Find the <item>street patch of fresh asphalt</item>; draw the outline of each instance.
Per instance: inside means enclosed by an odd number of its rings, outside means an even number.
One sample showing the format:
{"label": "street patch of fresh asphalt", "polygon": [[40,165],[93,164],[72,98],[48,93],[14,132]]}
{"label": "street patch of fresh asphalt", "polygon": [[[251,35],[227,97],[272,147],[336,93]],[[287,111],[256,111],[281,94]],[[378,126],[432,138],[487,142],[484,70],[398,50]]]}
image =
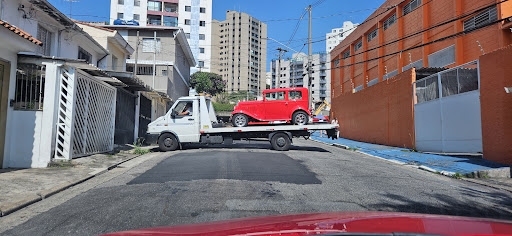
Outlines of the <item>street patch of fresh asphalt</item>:
{"label": "street patch of fresh asphalt", "polygon": [[151,169],[129,182],[128,184],[163,183],[171,181],[185,181],[215,179],[223,179],[271,182],[276,182],[296,184],[320,184],[322,183],[313,172],[309,171],[300,161],[295,160],[284,154],[280,153],[252,153],[249,156],[247,152],[229,152],[213,151],[211,152],[189,153],[183,153],[167,158]]}

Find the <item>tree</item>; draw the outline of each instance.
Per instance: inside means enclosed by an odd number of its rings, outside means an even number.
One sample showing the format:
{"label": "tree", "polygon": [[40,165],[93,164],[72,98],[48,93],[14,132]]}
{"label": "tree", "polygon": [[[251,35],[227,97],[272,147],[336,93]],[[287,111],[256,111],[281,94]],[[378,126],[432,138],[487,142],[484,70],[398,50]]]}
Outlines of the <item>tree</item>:
{"label": "tree", "polygon": [[217,94],[223,91],[226,86],[226,81],[223,81],[221,76],[214,73],[202,72],[195,72],[191,77],[190,82],[192,87],[199,93],[207,93],[212,95],[212,96]]}

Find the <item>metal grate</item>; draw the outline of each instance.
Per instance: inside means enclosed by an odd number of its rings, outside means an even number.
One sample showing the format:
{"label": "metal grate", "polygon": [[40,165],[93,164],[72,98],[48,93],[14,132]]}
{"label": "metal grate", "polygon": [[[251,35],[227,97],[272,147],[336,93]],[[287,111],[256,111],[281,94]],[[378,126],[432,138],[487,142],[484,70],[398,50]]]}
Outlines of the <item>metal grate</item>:
{"label": "metal grate", "polygon": [[76,113],[74,121],[73,144],[73,157],[75,157],[97,153],[109,151],[113,149],[115,122],[115,109],[116,89],[97,81],[93,78],[80,71],[77,74],[76,103]]}
{"label": "metal grate", "polygon": [[429,55],[428,56],[428,63],[429,67],[437,68],[438,67],[444,67],[452,64],[455,63],[455,45],[450,45],[452,46],[447,47]]}
{"label": "metal grate", "polygon": [[496,6],[493,6],[478,14],[468,19],[463,22],[463,29],[464,31],[476,28],[479,28],[486,25],[491,23],[497,20],[497,10]]}
{"label": "metal grate", "polygon": [[395,13],[392,15],[387,19],[383,22],[383,30],[387,30],[388,28],[396,22],[396,13]]}
{"label": "metal grate", "polygon": [[[417,104],[440,98],[459,94],[477,90],[479,89],[479,78],[478,61],[474,61],[455,68],[449,69],[430,76],[415,82],[415,92],[417,100]],[[438,88],[440,83],[440,89]]]}
{"label": "metal grate", "polygon": [[34,64],[27,64],[19,63],[16,74],[16,84],[14,104],[13,105],[15,110],[43,110],[44,91],[45,77],[45,71],[46,67]]}
{"label": "metal grate", "polygon": [[60,79],[59,110],[58,116],[56,148],[55,159],[62,159],[69,160],[74,157],[109,151],[113,149],[115,122],[115,109],[116,89],[101,82],[81,71],[76,71],[72,68],[62,68]]}
{"label": "metal grate", "polygon": [[404,16],[408,14],[421,5],[421,0],[411,0],[410,2],[406,4],[403,8],[403,14]]}
{"label": "metal grate", "polygon": [[378,29],[374,29],[373,31],[368,34],[367,38],[367,42],[369,42],[378,36]]}
{"label": "metal grate", "polygon": [[360,41],[354,45],[354,51],[356,51],[360,49],[361,47],[362,49],[363,44],[362,40]]}
{"label": "metal grate", "polygon": [[350,50],[348,50],[344,52],[343,55],[343,59],[345,59],[349,57],[350,57]]}

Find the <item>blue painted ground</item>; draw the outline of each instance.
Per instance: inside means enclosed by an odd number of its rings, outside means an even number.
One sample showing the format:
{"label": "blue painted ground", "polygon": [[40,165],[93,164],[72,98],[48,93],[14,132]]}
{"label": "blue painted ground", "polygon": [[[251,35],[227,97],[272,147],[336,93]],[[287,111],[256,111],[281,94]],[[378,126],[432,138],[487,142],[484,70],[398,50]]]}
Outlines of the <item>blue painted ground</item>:
{"label": "blue painted ground", "polygon": [[414,165],[420,165],[428,167],[438,171],[444,171],[463,174],[479,171],[508,167],[508,166],[501,164],[478,158],[472,158],[458,157],[412,152],[408,149],[361,142],[340,138],[336,140],[333,140],[323,137],[322,138],[318,132],[311,136],[312,139],[326,143],[334,144],[334,143],[358,149],[358,151],[386,159],[398,161]]}

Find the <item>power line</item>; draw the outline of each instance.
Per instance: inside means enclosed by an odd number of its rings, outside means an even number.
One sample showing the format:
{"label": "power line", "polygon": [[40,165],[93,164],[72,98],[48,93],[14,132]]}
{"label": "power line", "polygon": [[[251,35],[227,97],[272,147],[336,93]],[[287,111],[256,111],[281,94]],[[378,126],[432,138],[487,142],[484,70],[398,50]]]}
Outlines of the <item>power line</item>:
{"label": "power line", "polygon": [[[353,57],[361,54],[381,48],[385,46],[390,45],[409,38],[420,35],[420,34],[431,30],[445,25],[453,22],[459,20],[476,13],[487,9],[491,7],[496,6],[502,3],[509,1],[510,0],[502,0],[502,1],[485,6],[481,5],[480,8],[472,10],[472,11],[458,15],[453,18],[446,20],[446,21],[422,30],[415,32],[409,34],[403,37],[373,48],[351,55],[347,58]],[[356,41],[352,41],[352,42],[338,48],[344,49],[347,46],[351,44]],[[419,9],[419,7],[415,9],[415,10]],[[431,2],[432,0],[428,1]],[[337,51],[341,49],[336,50]]]}
{"label": "power line", "polygon": [[369,59],[351,64],[336,67],[325,69],[328,70],[343,68],[348,67],[364,63],[380,59],[398,54],[426,46],[443,41],[453,38],[459,37],[468,34],[486,27],[506,20],[512,16],[508,16],[508,17],[503,18],[478,27],[462,31],[433,41],[408,48],[381,56],[370,59]]}

